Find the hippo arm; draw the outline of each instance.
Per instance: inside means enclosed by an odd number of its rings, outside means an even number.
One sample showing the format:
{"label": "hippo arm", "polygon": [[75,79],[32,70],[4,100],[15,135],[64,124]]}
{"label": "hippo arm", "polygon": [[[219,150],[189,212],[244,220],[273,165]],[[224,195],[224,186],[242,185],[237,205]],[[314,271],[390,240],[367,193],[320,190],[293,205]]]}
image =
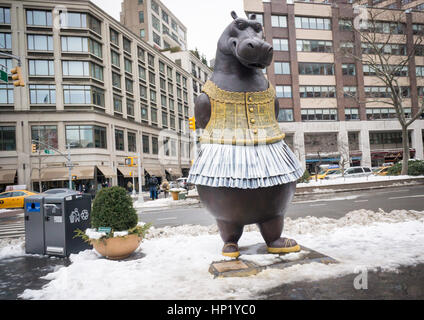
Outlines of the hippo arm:
{"label": "hippo arm", "polygon": [[205,129],[210,119],[211,115],[211,106],[209,98],[205,93],[201,93],[196,99],[195,104],[195,111],[194,109],[195,116],[196,128],[203,129]]}

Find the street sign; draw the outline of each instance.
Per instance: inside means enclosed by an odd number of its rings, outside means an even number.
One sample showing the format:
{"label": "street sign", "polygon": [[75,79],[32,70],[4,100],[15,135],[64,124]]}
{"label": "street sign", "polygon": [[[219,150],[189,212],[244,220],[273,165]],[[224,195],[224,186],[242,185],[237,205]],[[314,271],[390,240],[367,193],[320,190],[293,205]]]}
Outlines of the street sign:
{"label": "street sign", "polygon": [[8,73],[6,71],[0,70],[0,80],[6,83],[8,83]]}
{"label": "street sign", "polygon": [[45,154],[49,154],[53,155],[54,153],[54,151],[47,149],[45,149],[44,152]]}

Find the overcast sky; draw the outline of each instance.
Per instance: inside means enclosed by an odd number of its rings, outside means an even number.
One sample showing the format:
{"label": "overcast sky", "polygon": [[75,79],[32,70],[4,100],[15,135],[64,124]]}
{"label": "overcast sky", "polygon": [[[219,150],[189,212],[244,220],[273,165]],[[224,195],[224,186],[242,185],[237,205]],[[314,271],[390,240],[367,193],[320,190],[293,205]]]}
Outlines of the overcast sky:
{"label": "overcast sky", "polygon": [[[187,33],[188,47],[190,50],[197,48],[201,54],[205,55],[208,61],[215,57],[216,47],[217,42],[221,34],[225,28],[232,20],[230,13],[233,9],[240,16],[245,17],[243,9],[243,0],[160,0],[187,28]],[[119,17],[121,9],[121,0],[91,0],[109,14],[119,21]]]}

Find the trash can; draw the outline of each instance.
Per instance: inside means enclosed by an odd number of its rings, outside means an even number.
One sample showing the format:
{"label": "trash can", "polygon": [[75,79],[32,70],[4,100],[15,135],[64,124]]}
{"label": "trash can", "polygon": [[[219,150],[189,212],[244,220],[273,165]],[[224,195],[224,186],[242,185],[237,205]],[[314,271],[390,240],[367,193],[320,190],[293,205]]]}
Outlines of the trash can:
{"label": "trash can", "polygon": [[26,242],[26,252],[59,256],[68,256],[72,253],[77,253],[83,250],[91,248],[91,245],[86,242],[79,237],[74,238],[76,229],[84,230],[90,227],[91,201],[91,195],[87,194],[81,194],[69,189],[63,189],[59,192],[48,192],[25,198],[25,220]]}

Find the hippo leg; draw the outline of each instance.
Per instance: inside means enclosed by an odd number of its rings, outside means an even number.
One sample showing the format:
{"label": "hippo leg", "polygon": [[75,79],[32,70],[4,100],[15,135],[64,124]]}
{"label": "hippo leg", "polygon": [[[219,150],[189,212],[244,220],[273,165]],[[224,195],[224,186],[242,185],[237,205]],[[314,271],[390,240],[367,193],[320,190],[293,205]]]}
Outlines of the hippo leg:
{"label": "hippo leg", "polygon": [[258,226],[262,236],[267,244],[267,248],[269,253],[283,253],[296,252],[300,251],[300,247],[295,240],[281,237],[283,229],[284,223],[284,216],[279,216],[274,218],[258,224],[256,225]]}
{"label": "hippo leg", "polygon": [[243,232],[243,225],[241,225],[226,221],[222,220],[217,220],[217,224],[221,237],[224,242],[224,246],[221,253],[225,256],[236,258],[240,255],[239,249],[237,244]]}

